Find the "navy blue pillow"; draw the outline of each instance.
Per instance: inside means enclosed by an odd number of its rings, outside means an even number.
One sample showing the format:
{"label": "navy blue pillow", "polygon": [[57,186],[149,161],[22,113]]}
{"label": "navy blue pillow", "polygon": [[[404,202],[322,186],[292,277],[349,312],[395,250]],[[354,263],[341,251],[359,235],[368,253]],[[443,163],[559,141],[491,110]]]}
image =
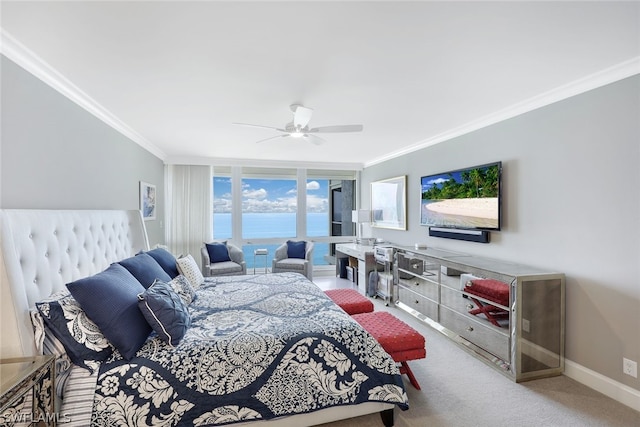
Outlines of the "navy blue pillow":
{"label": "navy blue pillow", "polygon": [[138,306],[147,321],[162,340],[174,346],[176,346],[184,336],[190,324],[190,316],[187,307],[177,293],[173,291],[171,285],[161,282],[156,282],[143,293],[138,295]]}
{"label": "navy blue pillow", "polygon": [[88,316],[100,329],[104,335],[119,351],[122,356],[127,360],[131,359],[144,343],[151,332],[151,328],[138,307],[138,295],[146,290],[135,277],[119,264],[114,263],[101,273],[69,283],[66,286]]}
{"label": "navy blue pillow", "polygon": [[141,253],[135,256],[117,262],[125,268],[146,288],[150,287],[156,279],[163,281],[169,281],[172,279],[155,260],[153,257],[145,253]]}
{"label": "navy blue pillow", "polygon": [[213,243],[205,243],[209,256],[210,262],[213,263],[228,261],[231,261],[226,243],[219,243],[215,242]]}
{"label": "navy blue pillow", "polygon": [[168,251],[162,248],[158,248],[145,252],[145,253],[152,257],[172,279],[173,279],[179,275],[179,272],[177,268],[176,258]]}
{"label": "navy blue pillow", "polygon": [[295,241],[287,241],[287,254],[288,258],[294,258],[305,259],[306,241],[293,242]]}

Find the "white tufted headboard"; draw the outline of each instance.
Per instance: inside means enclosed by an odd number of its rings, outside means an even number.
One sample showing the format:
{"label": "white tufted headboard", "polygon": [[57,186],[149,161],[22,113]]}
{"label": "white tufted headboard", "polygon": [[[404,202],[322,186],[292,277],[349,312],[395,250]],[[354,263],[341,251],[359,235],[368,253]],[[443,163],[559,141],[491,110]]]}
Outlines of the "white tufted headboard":
{"label": "white tufted headboard", "polygon": [[0,210],[0,278],[1,282],[0,297],[0,358],[35,354],[34,336],[29,314],[29,310],[36,302],[65,287],[66,283],[101,272],[112,263],[134,255],[141,250],[149,250],[149,245],[145,227],[140,211],[108,210]]}

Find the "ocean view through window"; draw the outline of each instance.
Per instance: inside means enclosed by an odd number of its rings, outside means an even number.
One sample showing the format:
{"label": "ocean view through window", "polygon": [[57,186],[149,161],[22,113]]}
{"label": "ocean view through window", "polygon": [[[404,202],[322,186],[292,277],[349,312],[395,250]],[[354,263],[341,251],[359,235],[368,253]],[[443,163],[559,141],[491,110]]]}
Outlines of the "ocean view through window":
{"label": "ocean view through window", "polygon": [[[308,179],[304,190],[306,205],[305,217],[306,221],[305,236],[297,236],[297,222],[299,221],[297,180],[293,179],[242,178],[242,210],[241,221],[242,236],[233,236],[233,213],[232,177],[216,176],[213,181],[213,235],[215,240],[225,240],[234,238],[243,242],[242,246],[248,270],[254,268],[254,250],[260,248],[268,249],[268,264],[269,268],[276,248],[287,240],[298,240],[329,236],[330,218],[329,220],[328,180],[318,179]],[[328,265],[327,256],[330,243],[315,242],[314,255],[314,265]],[[262,260],[258,260],[259,268],[263,267]]]}
{"label": "ocean view through window", "polygon": [[247,239],[284,237],[285,238],[296,238],[297,202],[297,181],[290,179],[268,179],[242,178],[242,238]]}
{"label": "ocean view through window", "polygon": [[[290,229],[293,221],[293,230],[295,234],[295,213],[244,213],[242,216],[243,232],[246,227],[254,238],[282,238],[282,243],[288,239],[296,240],[295,236],[284,236]],[[307,226],[310,232],[317,233],[313,235],[325,235],[328,221],[328,213],[312,213],[308,214]],[[242,246],[248,269],[253,269],[253,250],[260,248],[265,248],[269,250],[268,262],[270,263],[274,253],[279,244],[251,244]],[[217,240],[231,237],[231,213],[215,214],[214,222],[216,230],[220,227],[219,234],[228,237],[216,237]],[[328,250],[328,243],[320,243],[316,242],[314,250],[314,265],[328,265],[324,257]]]}

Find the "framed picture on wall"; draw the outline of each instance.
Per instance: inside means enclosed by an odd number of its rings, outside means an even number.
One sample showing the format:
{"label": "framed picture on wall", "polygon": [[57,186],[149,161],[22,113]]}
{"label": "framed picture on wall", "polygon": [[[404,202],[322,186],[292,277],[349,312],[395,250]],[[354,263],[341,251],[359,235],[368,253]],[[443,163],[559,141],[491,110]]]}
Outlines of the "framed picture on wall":
{"label": "framed picture on wall", "polygon": [[156,186],[142,181],[140,181],[140,210],[142,211],[143,219],[146,220],[156,220]]}
{"label": "framed picture on wall", "polygon": [[371,203],[372,227],[406,230],[406,176],[407,175],[371,182]]}

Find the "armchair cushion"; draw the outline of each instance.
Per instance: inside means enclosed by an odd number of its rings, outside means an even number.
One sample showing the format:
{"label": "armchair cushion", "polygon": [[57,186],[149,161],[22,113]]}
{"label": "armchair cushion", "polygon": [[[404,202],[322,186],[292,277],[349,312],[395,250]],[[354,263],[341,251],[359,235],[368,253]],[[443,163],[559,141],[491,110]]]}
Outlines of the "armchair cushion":
{"label": "armchair cushion", "polygon": [[290,258],[305,259],[305,255],[306,243],[305,241],[297,241],[299,242],[289,240],[287,243],[287,257]]}
{"label": "armchair cushion", "polygon": [[229,254],[229,250],[225,241],[222,243],[214,242],[212,243],[205,243],[209,257],[211,263],[216,263],[220,262],[231,261]]}
{"label": "armchair cushion", "polygon": [[282,271],[303,271],[307,261],[303,259],[295,258],[287,258],[276,262],[277,269],[279,269]]}
{"label": "armchair cushion", "polygon": [[214,263],[209,266],[209,271],[211,276],[221,275],[225,275],[238,274],[238,275],[245,274],[243,267],[243,265],[236,263],[232,261],[226,261],[222,262]]}

